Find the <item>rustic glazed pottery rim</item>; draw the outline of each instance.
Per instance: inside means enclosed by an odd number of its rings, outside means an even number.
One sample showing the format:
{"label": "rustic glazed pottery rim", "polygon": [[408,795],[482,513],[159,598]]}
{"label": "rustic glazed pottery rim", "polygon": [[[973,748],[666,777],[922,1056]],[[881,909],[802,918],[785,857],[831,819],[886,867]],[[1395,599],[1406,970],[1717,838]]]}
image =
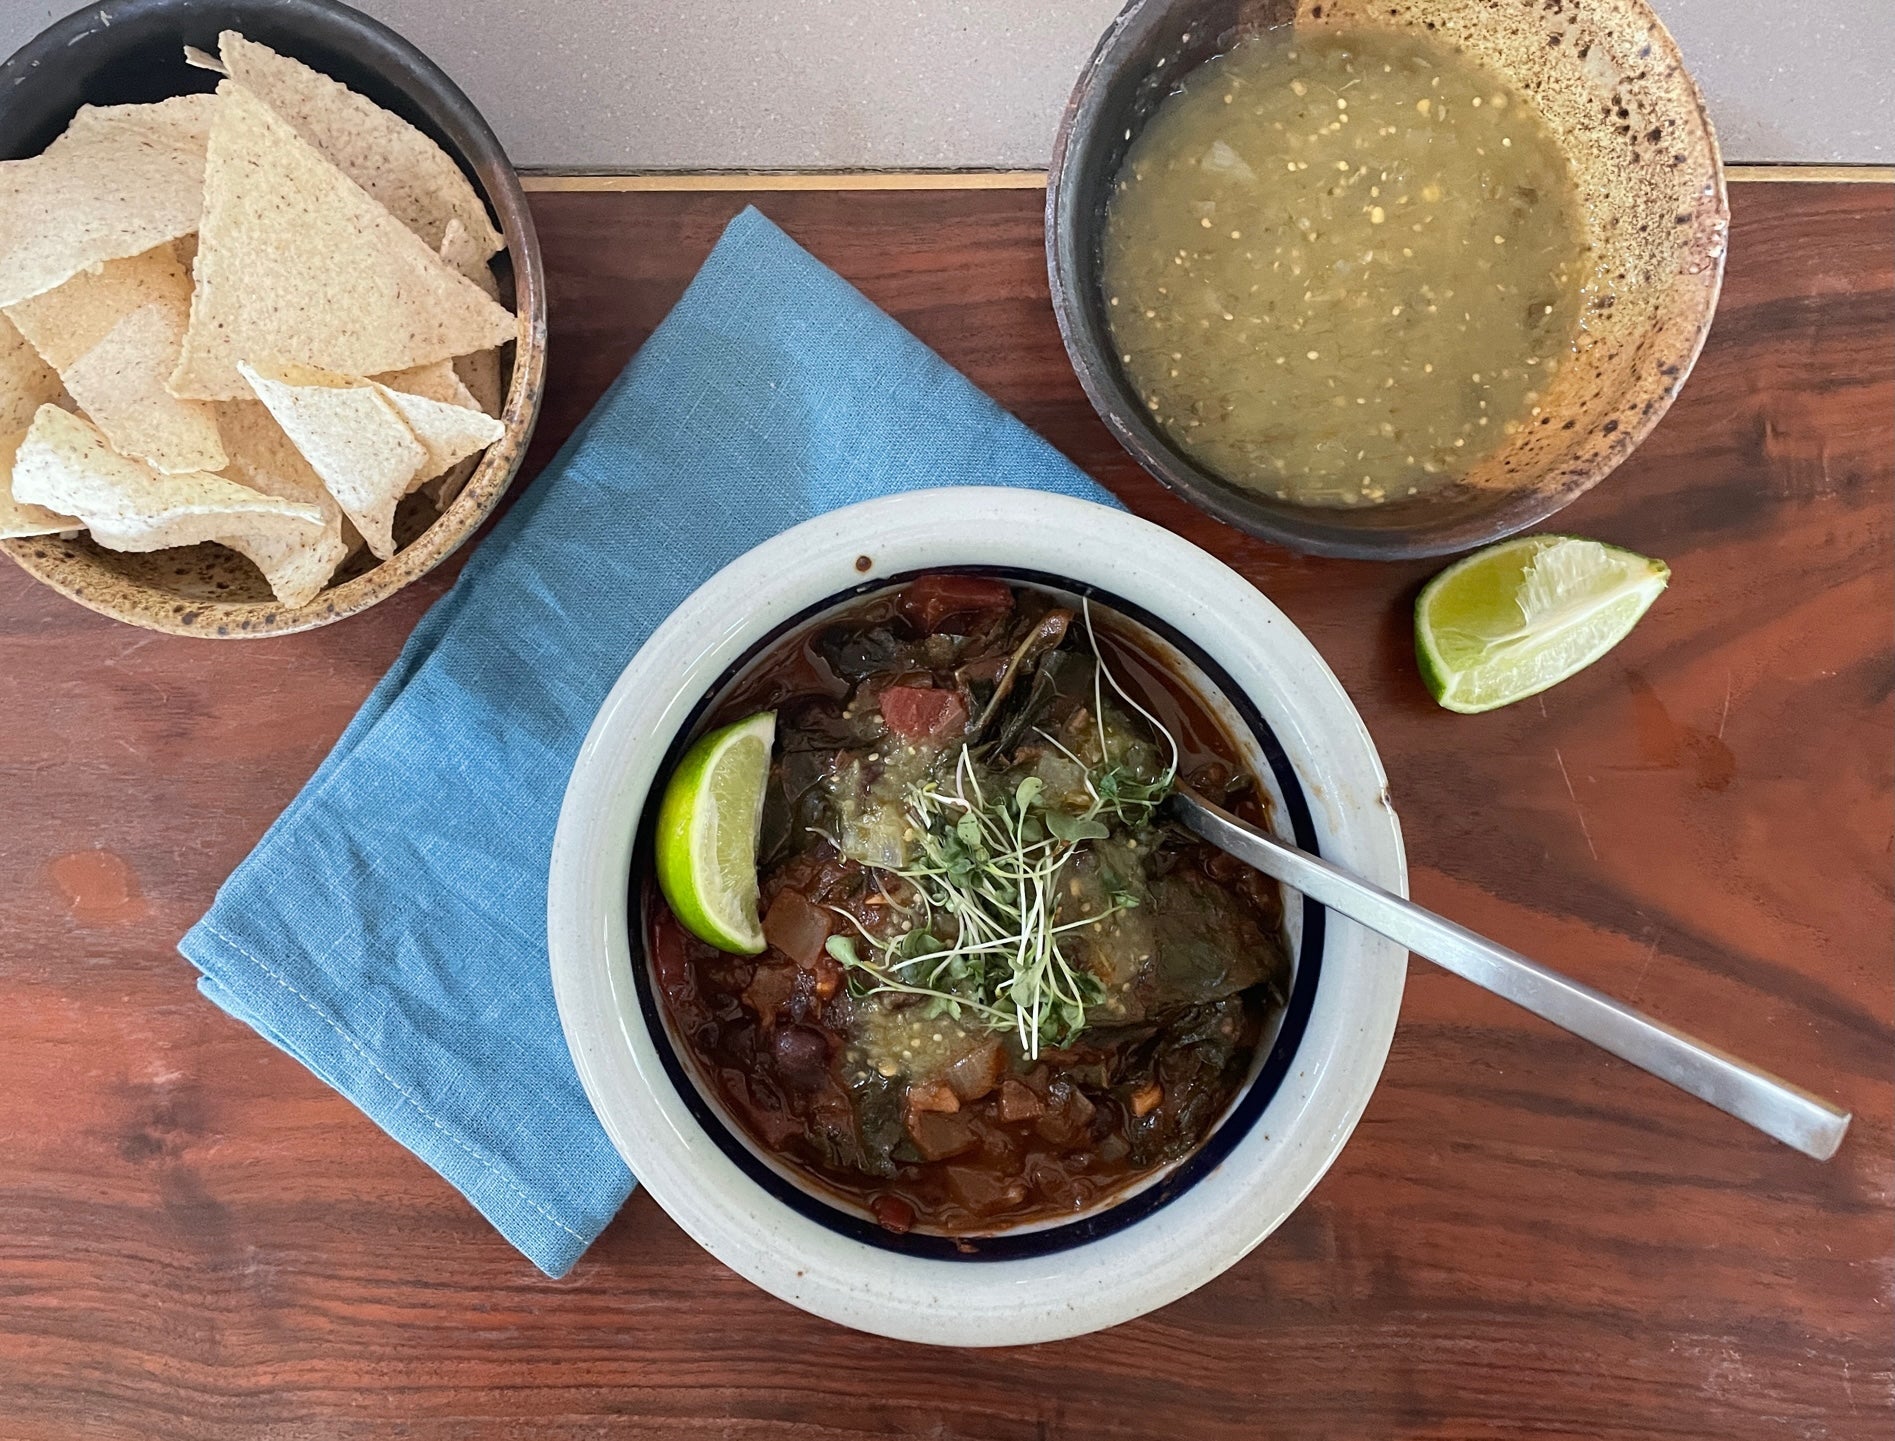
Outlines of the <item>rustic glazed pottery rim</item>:
{"label": "rustic glazed pottery rim", "polygon": [[[428,112],[436,138],[470,175],[499,221],[513,278],[516,333],[501,420],[506,431],[487,451],[447,510],[393,557],[325,589],[305,606],[289,608],[273,600],[224,600],[179,594],[115,571],[90,540],[42,536],[0,541],[0,546],[35,579],[93,611],[136,626],[175,635],[222,639],[247,639],[296,633],[332,623],[373,606],[434,569],[473,536],[509,488],[525,456],[543,398],[546,360],[547,298],[540,247],[521,182],[491,128],[463,92],[414,45],[387,26],[335,0],[275,0],[267,7],[275,23],[306,24],[320,29],[325,43],[345,49]],[[58,21],[14,54],[0,69],[0,95],[31,82],[41,67],[83,61],[87,44],[109,45],[128,22],[202,9],[240,28],[246,7],[197,6],[172,0],[107,0]],[[450,128],[463,138],[459,143],[441,132]]]}

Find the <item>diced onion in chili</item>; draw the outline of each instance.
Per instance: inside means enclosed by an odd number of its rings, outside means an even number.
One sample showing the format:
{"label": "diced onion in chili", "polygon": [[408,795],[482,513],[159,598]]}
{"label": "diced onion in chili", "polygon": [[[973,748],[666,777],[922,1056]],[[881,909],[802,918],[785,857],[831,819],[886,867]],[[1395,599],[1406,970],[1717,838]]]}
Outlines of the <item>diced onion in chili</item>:
{"label": "diced onion in chili", "polygon": [[833,930],[831,913],[817,906],[796,890],[786,888],[777,893],[763,919],[763,933],[768,944],[804,968],[812,968],[824,953],[824,945]]}

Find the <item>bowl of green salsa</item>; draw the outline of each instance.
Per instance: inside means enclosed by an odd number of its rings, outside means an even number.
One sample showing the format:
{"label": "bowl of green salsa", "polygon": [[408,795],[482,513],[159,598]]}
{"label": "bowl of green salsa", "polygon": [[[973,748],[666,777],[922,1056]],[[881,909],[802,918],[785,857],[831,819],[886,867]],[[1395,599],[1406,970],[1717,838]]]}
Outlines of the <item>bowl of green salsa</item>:
{"label": "bowl of green salsa", "polygon": [[1314,553],[1388,559],[1451,553],[1541,521],[1605,477],[1655,425],[1687,375],[1708,330],[1721,278],[1727,214],[1715,139],[1673,43],[1641,0],[1621,0],[1584,10],[1445,0],[1403,6],[1269,5],[1138,0],[1113,23],[1082,75],[1062,123],[1048,186],[1047,238],[1052,294],[1065,341],[1086,392],[1113,432],[1158,479],[1240,529]]}

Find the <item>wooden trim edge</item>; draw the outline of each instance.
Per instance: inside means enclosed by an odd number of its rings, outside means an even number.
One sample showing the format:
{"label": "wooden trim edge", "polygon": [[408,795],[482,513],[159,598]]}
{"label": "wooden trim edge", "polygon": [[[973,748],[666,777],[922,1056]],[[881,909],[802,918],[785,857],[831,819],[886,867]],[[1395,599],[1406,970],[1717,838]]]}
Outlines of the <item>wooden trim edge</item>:
{"label": "wooden trim edge", "polygon": [[1878,165],[1778,164],[1752,163],[1726,166],[1726,179],[1733,182],[1879,184],[1895,183],[1895,165]]}
{"label": "wooden trim edge", "polygon": [[[802,191],[1032,190],[1045,187],[1045,171],[1033,170],[814,171],[667,171],[614,173],[549,170],[522,171],[521,180],[527,192],[745,192]],[[1728,164],[1725,177],[1732,183],[1895,183],[1895,165],[1759,164]]]}
{"label": "wooden trim edge", "polygon": [[957,190],[1043,189],[1047,180],[1044,171],[945,171],[681,172],[599,173],[548,171],[522,171],[521,182],[527,192],[673,192]]}

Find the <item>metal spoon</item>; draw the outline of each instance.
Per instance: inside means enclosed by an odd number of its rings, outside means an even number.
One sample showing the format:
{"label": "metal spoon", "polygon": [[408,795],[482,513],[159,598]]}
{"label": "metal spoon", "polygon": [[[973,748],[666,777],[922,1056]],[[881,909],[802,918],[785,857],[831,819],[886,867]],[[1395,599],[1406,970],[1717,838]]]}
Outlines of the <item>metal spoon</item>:
{"label": "metal spoon", "polygon": [[1191,790],[1182,786],[1167,802],[1168,813],[1205,840],[1310,898],[1401,944],[1409,950],[1638,1066],[1817,1160],[1827,1160],[1837,1150],[1852,1115],[1810,1093],[1588,987],[1248,825]]}

